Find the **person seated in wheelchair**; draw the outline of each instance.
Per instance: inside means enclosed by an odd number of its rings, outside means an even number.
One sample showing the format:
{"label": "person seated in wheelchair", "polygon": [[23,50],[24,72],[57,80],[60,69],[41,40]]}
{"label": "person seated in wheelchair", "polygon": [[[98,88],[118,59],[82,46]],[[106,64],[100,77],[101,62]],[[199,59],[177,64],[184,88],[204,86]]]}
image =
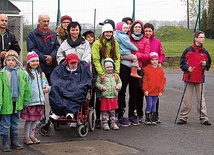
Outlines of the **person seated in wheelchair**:
{"label": "person seated in wheelchair", "polygon": [[92,75],[90,71],[90,69],[87,62],[79,60],[78,56],[75,54],[71,53],[66,56],[65,61],[58,65],[53,71],[50,77],[51,86],[51,90],[49,94],[50,105],[52,112],[52,113],[49,118],[56,119],[60,118],[60,116],[66,116],[66,118],[74,119],[74,115],[79,109],[85,101],[86,99],[87,94],[92,87]]}

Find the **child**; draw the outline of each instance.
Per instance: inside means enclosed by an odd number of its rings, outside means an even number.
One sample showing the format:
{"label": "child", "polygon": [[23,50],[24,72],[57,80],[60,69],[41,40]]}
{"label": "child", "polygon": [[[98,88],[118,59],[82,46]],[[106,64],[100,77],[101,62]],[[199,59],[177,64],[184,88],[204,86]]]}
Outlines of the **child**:
{"label": "child", "polygon": [[[3,146],[2,150],[5,152],[9,152],[11,151],[10,146],[15,149],[19,150],[23,149],[22,144],[21,146],[18,142],[18,125],[20,117],[20,112],[23,108],[25,106],[29,103],[30,99],[30,86],[28,81],[28,77],[24,69],[23,69],[18,66],[19,64],[19,57],[17,53],[13,50],[10,50],[6,53],[4,63],[5,67],[0,72],[0,110],[1,117],[0,128],[0,135],[3,137],[2,142]],[[10,131],[10,137],[11,143],[9,147],[9,144],[8,139],[9,133],[9,129]]]}
{"label": "child", "polygon": [[29,105],[24,107],[24,109],[21,114],[21,118],[25,120],[24,132],[24,136],[23,143],[28,145],[33,144],[39,144],[40,142],[41,141],[36,138],[35,137],[35,130],[37,123],[38,120],[42,120],[44,117],[44,106],[45,100],[44,93],[46,93],[50,90],[49,87],[47,80],[39,65],[39,58],[36,52],[32,51],[34,52],[29,52],[27,56],[27,63],[26,70],[28,74],[31,91],[31,96],[30,103]]}
{"label": "child", "polygon": [[93,31],[91,30],[86,30],[83,34],[84,38],[89,42],[91,47],[92,47],[92,45],[96,38],[95,39],[95,35]]}
{"label": "child", "polygon": [[110,117],[111,129],[118,130],[119,128],[116,123],[115,110],[116,109],[118,108],[117,98],[118,94],[118,92],[121,88],[122,84],[120,77],[116,82],[114,75],[115,67],[114,61],[110,58],[106,58],[104,61],[104,68],[106,75],[105,82],[102,82],[99,76],[98,77],[96,83],[96,87],[102,91],[101,98],[101,102],[100,111],[102,112],[102,116],[103,130],[110,130],[108,123],[108,117],[109,119],[108,111],[110,115]]}
{"label": "child", "polygon": [[156,105],[158,98],[158,96],[162,96],[162,94],[164,90],[164,86],[166,82],[166,79],[164,75],[162,68],[158,67],[158,54],[155,52],[151,52],[150,55],[150,64],[147,65],[144,69],[144,74],[143,78],[142,87],[146,100],[147,103],[145,111],[145,124],[156,124],[156,119],[155,121],[156,116],[155,115],[156,109]]}
{"label": "child", "polygon": [[120,53],[121,55],[121,59],[130,60],[132,60],[132,64],[131,73],[130,75],[137,78],[143,78],[137,74],[137,70],[139,66],[138,63],[137,56],[133,54],[131,54],[131,50],[136,51],[138,51],[138,48],[133,44],[131,42],[127,34],[127,33],[129,30],[129,26],[124,22],[118,22],[116,26],[116,32],[114,36],[115,40],[119,43]]}

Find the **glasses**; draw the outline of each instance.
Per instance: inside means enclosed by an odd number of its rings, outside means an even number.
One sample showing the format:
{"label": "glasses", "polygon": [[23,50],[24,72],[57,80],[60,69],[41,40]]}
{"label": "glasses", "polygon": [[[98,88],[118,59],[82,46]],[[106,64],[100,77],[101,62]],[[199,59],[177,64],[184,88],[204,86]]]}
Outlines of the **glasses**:
{"label": "glasses", "polygon": [[71,22],[62,22],[62,24],[69,24]]}
{"label": "glasses", "polygon": [[207,37],[197,37],[200,38],[204,38],[205,39]]}

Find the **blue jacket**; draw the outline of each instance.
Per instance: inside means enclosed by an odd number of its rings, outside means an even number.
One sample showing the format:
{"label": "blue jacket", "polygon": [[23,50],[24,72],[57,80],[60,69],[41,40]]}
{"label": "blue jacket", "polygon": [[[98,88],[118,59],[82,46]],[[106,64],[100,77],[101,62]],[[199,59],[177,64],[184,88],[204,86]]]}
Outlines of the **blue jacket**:
{"label": "blue jacket", "polygon": [[[57,39],[57,35],[56,33],[49,30],[46,35],[42,34],[44,33],[40,31],[38,27],[32,31],[28,34],[27,45],[27,51],[35,51],[39,56],[40,64],[42,71],[46,74],[50,74],[57,65],[56,58],[56,54],[59,47],[59,44]],[[46,64],[46,59],[44,55],[50,55],[53,59],[53,64],[49,66],[47,65]]]}
{"label": "blue jacket", "polygon": [[118,30],[116,30],[116,33],[114,35],[114,39],[119,43],[120,53],[121,55],[126,54],[131,54],[131,50],[133,51],[137,51],[138,49],[135,45],[131,43],[130,39],[126,33],[122,31]]}
{"label": "blue jacket", "polygon": [[31,97],[30,102],[28,106],[43,105],[44,105],[45,101],[44,93],[43,92],[44,86],[45,86],[49,87],[49,92],[50,90],[50,88],[48,83],[45,75],[43,74],[45,73],[42,73],[42,77],[40,77],[40,75],[37,69],[31,69],[31,73],[33,74],[34,78],[33,80],[28,74],[29,78],[29,80],[31,91]]}
{"label": "blue jacket", "polygon": [[65,115],[68,113],[76,113],[85,101],[86,100],[86,96],[88,92],[92,87],[92,75],[89,68],[88,64],[84,61],[80,61],[78,65],[78,67],[76,71],[71,72],[67,70],[65,64],[63,63],[56,67],[52,73],[50,77],[51,85],[51,90],[49,94],[50,105],[53,112],[57,115]]}

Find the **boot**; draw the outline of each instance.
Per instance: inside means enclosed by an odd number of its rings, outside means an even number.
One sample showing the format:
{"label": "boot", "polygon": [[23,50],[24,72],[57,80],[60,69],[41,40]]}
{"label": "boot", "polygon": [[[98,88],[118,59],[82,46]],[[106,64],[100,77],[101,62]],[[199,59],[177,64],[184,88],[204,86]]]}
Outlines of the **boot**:
{"label": "boot", "polygon": [[3,143],[2,151],[6,152],[10,152],[11,151],[8,140],[8,135],[3,135],[2,138],[2,145]]}
{"label": "boot", "polygon": [[150,117],[150,113],[148,112],[146,112],[145,115],[145,122],[143,122],[147,125],[150,125],[151,123]]}
{"label": "boot", "polygon": [[13,133],[10,135],[11,145],[11,147],[17,150],[19,150],[23,149],[23,146],[19,144],[18,139],[18,135]]}
{"label": "boot", "polygon": [[157,124],[156,121],[156,112],[152,112],[151,115],[151,123],[152,125],[156,125]]}
{"label": "boot", "polygon": [[131,72],[130,76],[137,78],[143,78],[137,74],[138,67],[136,66],[132,66],[131,68]]}

